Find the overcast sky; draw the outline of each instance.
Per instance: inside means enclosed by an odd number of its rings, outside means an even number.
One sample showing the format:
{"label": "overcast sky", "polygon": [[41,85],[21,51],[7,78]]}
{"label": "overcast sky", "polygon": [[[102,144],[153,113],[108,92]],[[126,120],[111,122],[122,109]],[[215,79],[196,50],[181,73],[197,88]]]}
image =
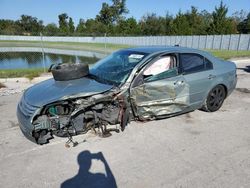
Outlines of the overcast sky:
{"label": "overcast sky", "polygon": [[[20,15],[24,14],[33,16],[44,21],[45,25],[52,22],[57,23],[58,21],[58,15],[62,13],[67,13],[74,21],[76,25],[80,18],[86,19],[90,18],[94,18],[101,8],[102,2],[111,2],[111,0],[45,0],[0,0],[0,19],[11,19],[15,20],[19,19]],[[180,10],[185,11],[189,9],[192,5],[196,7],[200,10],[206,9],[207,11],[212,12],[215,6],[220,4],[220,0],[164,0],[127,0],[127,7],[130,12],[126,17],[134,16],[137,20],[147,13],[153,13],[164,16],[168,12],[174,15]],[[224,0],[223,2],[228,6],[229,10],[229,15],[238,10],[244,9],[246,12],[250,12],[250,0]]]}

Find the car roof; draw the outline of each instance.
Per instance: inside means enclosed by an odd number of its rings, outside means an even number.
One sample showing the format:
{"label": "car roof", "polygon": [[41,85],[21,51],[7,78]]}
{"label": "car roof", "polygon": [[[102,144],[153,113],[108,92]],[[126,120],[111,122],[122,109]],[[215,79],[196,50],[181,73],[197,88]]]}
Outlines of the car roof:
{"label": "car roof", "polygon": [[144,47],[139,47],[127,48],[126,50],[139,52],[146,53],[150,54],[160,52],[173,52],[193,53],[197,53],[206,56],[212,56],[208,52],[196,49],[184,47],[176,46],[142,46]]}

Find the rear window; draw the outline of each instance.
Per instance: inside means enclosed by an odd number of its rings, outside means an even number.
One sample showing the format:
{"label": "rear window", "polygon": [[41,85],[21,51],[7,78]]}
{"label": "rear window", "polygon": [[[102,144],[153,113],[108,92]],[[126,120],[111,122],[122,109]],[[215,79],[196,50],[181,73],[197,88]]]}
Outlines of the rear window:
{"label": "rear window", "polygon": [[180,54],[181,68],[183,73],[190,73],[202,71],[210,69],[212,69],[212,63],[202,56],[197,54]]}

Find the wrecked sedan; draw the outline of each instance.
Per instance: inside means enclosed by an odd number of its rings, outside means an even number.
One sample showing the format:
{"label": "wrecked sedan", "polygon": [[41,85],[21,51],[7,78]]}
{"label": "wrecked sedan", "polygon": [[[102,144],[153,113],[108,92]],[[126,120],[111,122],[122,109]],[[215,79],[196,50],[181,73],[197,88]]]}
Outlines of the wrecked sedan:
{"label": "wrecked sedan", "polygon": [[[123,131],[128,123],[132,120],[141,121],[145,121],[165,118],[200,109],[210,112],[217,111],[222,105],[225,98],[231,94],[235,87],[237,79],[236,72],[236,67],[234,63],[219,59],[206,52],[189,48],[175,47],[144,47],[142,48],[131,48],[118,51],[97,62],[89,70],[87,66],[80,66],[82,70],[77,66],[70,72],[67,68],[61,69],[64,66],[60,65],[53,67],[51,72],[62,69],[61,76],[53,73],[54,78],[44,81],[33,86],[25,91],[17,108],[17,115],[21,130],[28,139],[38,144],[46,144],[55,135],[70,138],[75,135],[86,133],[91,130],[99,135],[104,137],[111,135],[110,131]],[[84,74],[78,74],[84,71]]]}

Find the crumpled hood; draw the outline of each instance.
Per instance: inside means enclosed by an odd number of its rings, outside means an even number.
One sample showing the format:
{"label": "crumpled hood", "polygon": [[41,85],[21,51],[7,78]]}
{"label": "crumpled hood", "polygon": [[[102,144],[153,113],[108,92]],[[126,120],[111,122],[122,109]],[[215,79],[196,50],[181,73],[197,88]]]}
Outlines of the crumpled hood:
{"label": "crumpled hood", "polygon": [[113,86],[100,83],[92,79],[85,77],[82,78],[73,80],[65,81],[56,81],[52,78],[39,83],[31,87],[25,91],[24,96],[25,99],[27,103],[34,106],[41,107],[49,103],[51,103],[61,99],[69,98],[73,98],[77,95],[82,97],[89,96],[100,93],[110,90]]}

